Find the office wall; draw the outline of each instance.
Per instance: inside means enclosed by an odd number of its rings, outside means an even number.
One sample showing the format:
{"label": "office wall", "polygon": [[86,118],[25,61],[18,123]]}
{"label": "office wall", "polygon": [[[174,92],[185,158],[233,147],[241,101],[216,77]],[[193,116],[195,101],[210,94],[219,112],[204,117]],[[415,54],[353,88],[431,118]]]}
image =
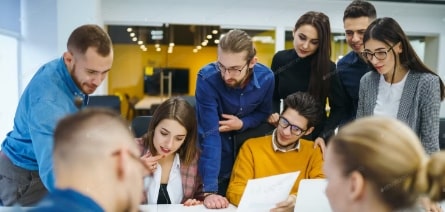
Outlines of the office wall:
{"label": "office wall", "polygon": [[3,141],[7,132],[12,130],[15,111],[19,95],[18,72],[18,54],[19,56],[18,49],[19,49],[18,42],[20,34],[20,1],[12,0],[3,0],[0,7],[0,83],[1,87],[0,92],[2,99],[0,106],[0,146]]}
{"label": "office wall", "polygon": [[[307,11],[312,10],[324,12],[330,17],[332,32],[343,32],[342,18],[344,9],[351,1],[337,0],[283,0],[279,1],[259,0],[253,2],[249,0],[236,0],[214,1],[195,0],[193,1],[171,0],[158,1],[154,0],[108,0],[102,2],[102,17],[105,24],[122,24],[149,25],[165,23],[220,25],[224,27],[271,29],[278,29],[277,35],[286,30],[291,30],[298,17]],[[376,2],[371,1],[375,6],[380,17],[387,16],[394,17],[409,35],[420,35],[433,37],[432,41],[436,44],[437,48],[427,48],[424,54],[425,58],[434,58],[424,60],[432,69],[437,70],[440,76],[445,80],[445,60],[439,58],[445,58],[445,5],[429,4],[424,4]],[[441,108],[441,116],[445,118],[445,104]],[[276,44],[277,50],[284,49],[284,44]],[[431,46],[428,42],[425,46]]]}
{"label": "office wall", "polygon": [[[186,68],[190,70],[189,75],[189,95],[194,95],[195,92],[197,73],[204,65],[217,60],[217,48],[208,46],[203,48],[197,53],[192,52],[193,46],[175,46],[172,54],[166,52],[167,46],[161,46],[162,52],[156,52],[151,45],[146,52],[142,51],[137,44],[114,44],[115,58],[112,70],[109,74],[108,87],[108,93],[112,94],[117,93],[126,93],[132,96],[136,96],[142,99],[143,93],[143,74],[144,68],[148,66],[157,67]],[[258,62],[265,64],[266,66],[270,66],[273,54],[266,54],[269,52],[274,52],[274,45],[265,43],[255,42],[254,44],[257,50]],[[273,30],[262,35],[273,34]]]}
{"label": "office wall", "polygon": [[[15,112],[19,97],[39,67],[50,60],[60,57],[66,48],[66,40],[73,29],[81,24],[92,23],[102,24],[100,8],[101,4],[101,0],[86,0],[68,1],[46,0],[2,0],[0,6],[0,36],[8,35],[10,38],[1,37],[9,42],[1,45],[0,53],[2,58],[0,58],[1,67],[0,83],[4,91],[3,99],[1,108],[2,112],[7,112],[7,114],[0,114],[1,123],[0,128],[0,144],[3,140],[5,132],[10,131],[13,123],[12,118]],[[96,93],[106,93],[106,87],[99,89]],[[8,65],[4,65],[2,61],[7,60]],[[14,62],[16,66],[11,66]],[[6,90],[4,87],[11,88]]]}

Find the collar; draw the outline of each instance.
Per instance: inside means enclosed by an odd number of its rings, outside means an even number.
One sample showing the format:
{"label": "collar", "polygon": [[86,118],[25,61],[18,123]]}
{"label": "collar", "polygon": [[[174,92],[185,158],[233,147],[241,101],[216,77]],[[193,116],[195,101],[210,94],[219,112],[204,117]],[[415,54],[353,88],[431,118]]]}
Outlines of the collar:
{"label": "collar", "polygon": [[75,97],[75,98],[79,97],[82,99],[84,107],[88,102],[88,95],[83,93],[80,89],[75,83],[64,62],[64,60],[62,56],[59,61],[59,67],[61,71],[61,74],[63,79],[66,83],[70,91]]}
{"label": "collar", "polygon": [[175,153],[175,155],[172,167],[179,169],[180,169],[180,162],[179,153]]}
{"label": "collar", "polygon": [[300,148],[300,143],[298,140],[296,144],[293,148],[286,150],[281,148],[276,145],[276,128],[273,132],[272,137],[272,146],[275,152],[279,151],[282,152],[287,152],[297,150],[297,152]]}
{"label": "collar", "polygon": [[354,51],[350,52],[352,53],[351,56],[351,61],[352,63],[356,63],[361,62],[359,63],[367,64],[367,63],[359,54]]}

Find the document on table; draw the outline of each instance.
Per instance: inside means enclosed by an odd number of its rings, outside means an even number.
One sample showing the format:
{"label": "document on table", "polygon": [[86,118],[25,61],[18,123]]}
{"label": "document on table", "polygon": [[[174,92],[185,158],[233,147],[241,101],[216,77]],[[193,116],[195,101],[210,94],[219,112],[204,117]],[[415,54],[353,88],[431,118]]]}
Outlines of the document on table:
{"label": "document on table", "polygon": [[298,171],[289,173],[260,178],[248,180],[247,184],[239,204],[237,211],[241,212],[246,211],[268,211],[273,208],[275,208],[275,205],[279,202],[286,200],[294,184],[297,179],[300,172]]}

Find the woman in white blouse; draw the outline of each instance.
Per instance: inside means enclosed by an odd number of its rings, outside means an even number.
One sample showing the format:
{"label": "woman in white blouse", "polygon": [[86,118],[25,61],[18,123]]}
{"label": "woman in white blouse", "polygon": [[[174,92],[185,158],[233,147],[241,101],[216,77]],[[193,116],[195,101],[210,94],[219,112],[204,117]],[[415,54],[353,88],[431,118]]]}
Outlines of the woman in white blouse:
{"label": "woman in white blouse", "polygon": [[396,118],[404,122],[413,129],[419,137],[424,148],[428,154],[439,151],[439,118],[440,102],[445,98],[444,89],[444,85],[440,77],[425,65],[419,58],[410,44],[410,42],[398,23],[392,18],[385,17],[374,20],[368,27],[363,37],[364,47],[363,56],[368,62],[373,70],[363,76],[360,83],[358,110],[357,111],[357,118],[373,115],[387,116]]}
{"label": "woman in white blouse", "polygon": [[183,99],[179,97],[175,97],[167,100],[160,105],[154,113],[151,119],[147,134],[143,136],[143,156],[141,157],[150,168],[150,173],[144,180],[146,196],[148,204],[178,204],[191,205],[200,204],[203,198],[201,178],[198,174],[197,164],[199,155],[199,150],[197,146],[197,123],[194,108]]}

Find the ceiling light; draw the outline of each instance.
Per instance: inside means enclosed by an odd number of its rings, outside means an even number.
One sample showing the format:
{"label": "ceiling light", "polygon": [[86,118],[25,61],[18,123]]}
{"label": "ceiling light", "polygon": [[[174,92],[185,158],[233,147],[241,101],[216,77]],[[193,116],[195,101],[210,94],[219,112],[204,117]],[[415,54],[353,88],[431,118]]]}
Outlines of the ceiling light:
{"label": "ceiling light", "polygon": [[217,39],[215,39],[214,42],[215,44],[219,44],[219,40]]}
{"label": "ceiling light", "polygon": [[141,41],[140,39],[137,43],[140,45],[144,44],[143,43],[142,39]]}
{"label": "ceiling light", "polygon": [[132,32],[134,30],[130,27],[128,27],[127,30],[127,32]]}
{"label": "ceiling light", "polygon": [[212,39],[212,35],[210,34],[205,37],[208,39]]}
{"label": "ceiling light", "polygon": [[218,34],[218,30],[212,30],[212,34]]}
{"label": "ceiling light", "polygon": [[136,41],[135,42],[138,40],[136,39],[138,38],[134,37],[133,36],[132,41]]}
{"label": "ceiling light", "polygon": [[130,32],[130,37],[135,37],[135,33],[133,31],[131,34]]}

